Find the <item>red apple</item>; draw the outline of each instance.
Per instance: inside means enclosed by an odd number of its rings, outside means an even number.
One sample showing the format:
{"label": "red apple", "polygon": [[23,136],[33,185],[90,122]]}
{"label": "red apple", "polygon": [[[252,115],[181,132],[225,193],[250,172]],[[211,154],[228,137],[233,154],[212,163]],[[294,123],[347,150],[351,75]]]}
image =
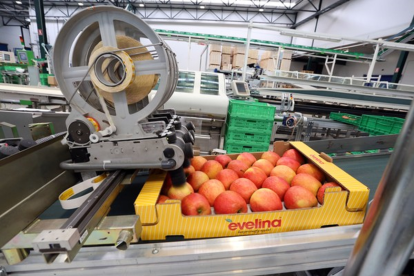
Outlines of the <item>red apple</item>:
{"label": "red apple", "polygon": [[166,195],[168,195],[168,192],[170,188],[172,185],[172,183],[171,178],[169,173],[167,173],[161,190],[161,194]]}
{"label": "red apple", "polygon": [[244,153],[239,154],[237,158],[236,159],[241,161],[245,163],[246,165],[250,167],[256,160],[256,159],[252,154],[247,152],[242,152]]}
{"label": "red apple", "polygon": [[202,166],[201,171],[202,171],[207,174],[210,179],[215,179],[218,173],[223,169],[222,165],[218,162],[214,160],[209,160]]}
{"label": "red apple", "polygon": [[205,197],[206,197],[211,207],[212,206],[213,206],[215,200],[218,195],[225,191],[224,185],[219,181],[215,179],[211,179],[204,183],[199,189],[199,193]]}
{"label": "red apple", "polygon": [[244,173],[249,167],[248,165],[247,165],[243,162],[239,160],[233,160],[227,165],[227,169],[230,169],[236,172],[239,177],[242,177]]}
{"label": "red apple", "polygon": [[262,187],[270,189],[276,193],[282,201],[284,200],[284,196],[286,192],[290,187],[290,185],[282,178],[275,176],[270,176],[264,181]]}
{"label": "red apple", "polygon": [[294,149],[288,149],[283,155],[283,157],[289,157],[295,160],[301,164],[302,164],[306,161],[305,160],[303,156],[298,150]]}
{"label": "red apple", "polygon": [[182,199],[181,204],[182,213],[185,215],[207,215],[211,214],[211,209],[208,201],[203,195],[196,193],[187,196]]}
{"label": "red apple", "polygon": [[326,188],[333,187],[340,187],[337,183],[333,182],[329,182],[322,185],[319,189],[317,193],[317,198],[319,203],[322,204],[323,204],[324,200],[324,195]]}
{"label": "red apple", "polygon": [[209,180],[209,179],[208,175],[201,171],[196,171],[194,172],[188,176],[187,181],[192,187],[193,187],[194,191],[198,191],[202,184]]}
{"label": "red apple", "polygon": [[297,170],[301,165],[300,163],[293,159],[289,157],[282,157],[278,160],[277,165],[284,165],[289,167],[294,171],[296,172]]}
{"label": "red apple", "polygon": [[283,206],[281,201],[278,195],[273,191],[269,189],[265,188],[262,188],[254,192],[250,199],[250,206],[252,211],[255,212],[262,212],[269,211],[282,210]]}
{"label": "red apple", "polygon": [[301,173],[299,174],[298,174],[293,178],[291,182],[291,186],[300,186],[307,189],[308,190],[314,194],[315,197],[318,191],[321,186],[321,184],[317,179],[312,176],[308,174]]}
{"label": "red apple", "polygon": [[302,173],[306,173],[311,175],[317,179],[322,183],[324,182],[325,178],[325,174],[318,168],[313,164],[309,163],[307,164],[301,165],[296,172],[298,173],[296,174]]}
{"label": "red apple", "polygon": [[230,187],[230,190],[235,192],[241,195],[248,205],[251,196],[257,189],[256,185],[251,181],[249,179],[243,178],[239,178],[232,183]]}
{"label": "red apple", "polygon": [[276,166],[277,162],[280,158],[280,156],[276,153],[271,151],[267,151],[262,154],[261,159],[265,159],[269,161],[274,166]]}
{"label": "red apple", "polygon": [[190,175],[191,173],[195,172],[195,170],[193,166],[192,165],[188,166],[190,167],[184,168],[184,172],[186,176]]}
{"label": "red apple", "polygon": [[186,196],[195,192],[190,184],[186,182],[185,184],[180,186],[176,187],[172,185],[169,190],[168,193],[168,197],[171,199],[177,199],[181,200]]}
{"label": "red apple", "polygon": [[191,164],[194,168],[197,171],[201,170],[202,167],[207,161],[208,160],[203,157],[201,156],[196,156],[191,159]]}
{"label": "red apple", "polygon": [[284,165],[280,165],[275,167],[274,168],[269,175],[274,176],[280,177],[285,180],[289,185],[296,174],[290,167]]}
{"label": "red apple", "polygon": [[217,174],[216,179],[220,181],[224,186],[226,190],[228,190],[230,186],[235,180],[239,178],[239,177],[236,172],[230,169],[224,169]]}
{"label": "red apple", "polygon": [[164,195],[160,195],[157,201],[157,204],[161,204],[166,203],[164,202],[170,198]]}
{"label": "red apple", "polygon": [[227,168],[226,167],[231,160],[232,162],[232,159],[227,155],[219,155],[215,157],[215,161],[219,162],[222,166],[223,168]]}
{"label": "red apple", "polygon": [[214,203],[214,209],[216,214],[230,214],[243,213],[247,213],[247,205],[245,201],[238,193],[231,191],[226,191],[222,193],[216,198],[216,199]]}
{"label": "red apple", "polygon": [[271,175],[270,174],[270,173],[274,167],[272,164],[272,163],[265,159],[260,159],[258,160],[251,166],[259,168],[264,171],[267,176]]}
{"label": "red apple", "polygon": [[248,179],[255,184],[257,188],[260,188],[265,180],[266,180],[267,176],[260,168],[256,167],[252,167],[248,169],[247,169],[243,176],[244,178]]}
{"label": "red apple", "polygon": [[284,197],[284,203],[286,208],[289,209],[293,209],[306,208],[313,207],[317,206],[318,203],[315,196],[308,190],[300,186],[292,186],[286,193]]}

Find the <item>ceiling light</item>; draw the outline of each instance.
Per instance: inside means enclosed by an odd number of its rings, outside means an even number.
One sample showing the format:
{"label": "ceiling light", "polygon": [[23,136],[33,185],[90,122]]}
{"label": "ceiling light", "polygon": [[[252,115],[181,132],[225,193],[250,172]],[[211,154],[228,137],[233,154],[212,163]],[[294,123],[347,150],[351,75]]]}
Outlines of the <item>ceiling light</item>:
{"label": "ceiling light", "polygon": [[30,18],[26,18],[25,21],[30,22],[31,21]]}
{"label": "ceiling light", "polygon": [[16,1],[16,4],[22,4],[22,2],[20,1]]}
{"label": "ceiling light", "polygon": [[79,6],[83,6],[84,4],[81,2],[78,3]]}
{"label": "ceiling light", "polygon": [[205,6],[200,6],[201,9],[205,9]]}
{"label": "ceiling light", "polygon": [[263,12],[265,10],[263,9],[259,9],[259,12]]}
{"label": "ceiling light", "polygon": [[144,7],[145,6],[142,2],[141,4],[140,2],[139,7]]}

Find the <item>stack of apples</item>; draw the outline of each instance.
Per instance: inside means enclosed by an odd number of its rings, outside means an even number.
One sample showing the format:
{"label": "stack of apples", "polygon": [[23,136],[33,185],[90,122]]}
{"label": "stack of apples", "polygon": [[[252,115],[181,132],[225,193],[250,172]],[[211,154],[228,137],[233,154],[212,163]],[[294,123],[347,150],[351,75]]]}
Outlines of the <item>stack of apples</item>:
{"label": "stack of apples", "polygon": [[325,189],[329,187],[340,187],[337,183],[331,182],[325,183],[326,178],[323,172],[312,163],[305,163],[305,159],[301,153],[295,149],[289,149],[281,156],[272,151],[264,152],[258,161],[253,154],[246,152],[239,154],[234,161],[227,155],[217,155],[214,160],[208,160],[201,156],[194,157],[191,161],[191,166],[185,170],[187,177],[187,183],[179,187],[173,186],[168,175],[167,176],[157,203],[161,204],[170,199],[176,199],[181,200],[181,208],[184,215],[232,214],[236,213],[259,212],[316,207],[318,203],[323,204]]}

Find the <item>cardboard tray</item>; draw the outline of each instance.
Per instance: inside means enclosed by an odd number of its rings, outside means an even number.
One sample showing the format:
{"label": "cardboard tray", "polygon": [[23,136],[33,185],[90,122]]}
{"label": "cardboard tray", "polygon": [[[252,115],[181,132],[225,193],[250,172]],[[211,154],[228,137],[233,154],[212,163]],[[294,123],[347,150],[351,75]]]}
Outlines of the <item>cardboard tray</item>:
{"label": "cardboard tray", "polygon": [[[153,171],[135,202],[135,211],[140,217],[143,228],[142,229],[141,240],[162,240],[179,236],[185,239],[208,238],[273,233],[311,229],[324,227],[349,225],[362,223],[364,218],[369,196],[369,189],[357,180],[333,164],[326,155],[317,153],[302,142],[275,142],[274,151],[280,155],[290,148],[297,148],[306,158],[308,163],[312,163],[324,171],[329,181],[334,181],[342,186],[343,190],[338,187],[328,188],[325,193],[324,204],[312,208],[266,212],[224,215],[192,216],[185,216],[181,213],[180,200],[169,200],[163,204],[156,204],[165,178],[165,172],[159,171]],[[239,154],[229,154],[232,159],[236,158]],[[253,153],[258,159],[263,153]],[[207,159],[214,159],[216,156],[208,156]]]}

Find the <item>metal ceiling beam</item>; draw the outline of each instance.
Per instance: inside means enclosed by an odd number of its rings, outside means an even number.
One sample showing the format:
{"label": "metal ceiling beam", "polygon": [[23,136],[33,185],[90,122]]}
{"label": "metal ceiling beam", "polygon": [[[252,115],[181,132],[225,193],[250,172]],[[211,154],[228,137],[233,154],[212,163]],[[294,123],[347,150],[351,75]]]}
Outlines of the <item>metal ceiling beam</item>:
{"label": "metal ceiling beam", "polygon": [[333,4],[316,12],[310,16],[296,23],[290,27],[290,28],[294,29],[301,25],[302,25],[319,16],[334,9],[339,6],[351,0],[339,0]]}

